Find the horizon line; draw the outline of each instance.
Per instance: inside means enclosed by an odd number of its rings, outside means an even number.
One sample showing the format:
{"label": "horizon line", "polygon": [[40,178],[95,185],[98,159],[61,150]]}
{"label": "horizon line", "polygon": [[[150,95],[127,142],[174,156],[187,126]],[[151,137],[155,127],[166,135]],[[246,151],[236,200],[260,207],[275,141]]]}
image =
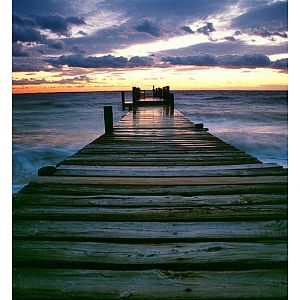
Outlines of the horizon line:
{"label": "horizon line", "polygon": [[[288,92],[288,88],[286,89],[236,89],[170,89],[170,91],[222,91],[235,92],[242,91],[261,92],[272,92],[276,91],[281,92]],[[39,92],[41,91],[35,92],[12,92],[12,95],[33,94],[49,94],[68,93],[99,93],[99,92],[103,93],[122,92],[122,91],[127,92],[132,92],[132,90],[123,90],[119,89],[121,90],[107,90],[87,91],[51,91]],[[152,89],[140,89],[143,91],[152,91]]]}

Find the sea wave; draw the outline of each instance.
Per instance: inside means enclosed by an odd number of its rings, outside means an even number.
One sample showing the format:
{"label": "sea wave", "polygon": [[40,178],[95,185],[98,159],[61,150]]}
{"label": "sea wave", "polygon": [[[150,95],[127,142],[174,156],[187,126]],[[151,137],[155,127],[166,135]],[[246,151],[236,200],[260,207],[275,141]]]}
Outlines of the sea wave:
{"label": "sea wave", "polygon": [[[13,191],[17,191],[36,175],[39,168],[46,165],[55,165],[103,133],[104,129],[103,118],[103,105],[113,105],[115,123],[122,117],[120,92],[93,92],[91,93],[66,93],[13,95]],[[255,91],[175,91],[175,107],[196,123],[202,123],[209,128],[211,133],[249,153],[264,162],[276,162],[286,167],[288,162],[287,147],[287,92],[281,91],[263,92]],[[126,98],[131,99],[131,93],[126,93]]]}

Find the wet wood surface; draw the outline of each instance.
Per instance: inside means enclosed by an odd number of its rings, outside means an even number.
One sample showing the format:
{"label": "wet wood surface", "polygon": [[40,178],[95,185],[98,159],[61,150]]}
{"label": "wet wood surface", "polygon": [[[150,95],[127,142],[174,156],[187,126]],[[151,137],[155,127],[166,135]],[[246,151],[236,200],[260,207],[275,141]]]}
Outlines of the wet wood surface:
{"label": "wet wood surface", "polygon": [[194,123],[176,110],[172,114],[166,106],[137,107],[136,112],[130,111],[115,125],[113,133],[103,135],[57,165],[51,175],[36,177],[13,198],[13,233],[14,299],[287,299],[287,170],[276,164],[261,162],[254,157],[223,141],[205,130],[196,128]]}

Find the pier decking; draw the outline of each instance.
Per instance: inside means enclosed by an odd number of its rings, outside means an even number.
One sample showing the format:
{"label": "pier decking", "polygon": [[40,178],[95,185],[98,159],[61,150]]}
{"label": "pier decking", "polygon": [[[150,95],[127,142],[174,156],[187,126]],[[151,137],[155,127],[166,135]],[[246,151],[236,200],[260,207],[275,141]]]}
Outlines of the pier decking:
{"label": "pier decking", "polygon": [[149,106],[139,105],[129,112],[115,125],[112,133],[102,135],[72,156],[59,163],[56,169],[43,173],[21,190],[14,198],[13,252],[14,268],[14,299],[283,299],[287,298],[287,171],[277,164],[263,163],[197,126],[178,111],[163,103]]}

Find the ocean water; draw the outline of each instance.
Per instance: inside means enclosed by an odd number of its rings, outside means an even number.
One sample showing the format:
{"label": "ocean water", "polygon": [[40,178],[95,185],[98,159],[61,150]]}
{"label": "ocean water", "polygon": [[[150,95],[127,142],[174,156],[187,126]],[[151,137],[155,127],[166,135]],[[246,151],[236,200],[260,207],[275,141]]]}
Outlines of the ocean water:
{"label": "ocean water", "polygon": [[[56,164],[81,148],[104,132],[103,111],[103,106],[112,104],[114,113],[114,122],[118,121],[124,112],[121,111],[121,98],[119,92],[91,92],[89,93],[66,93],[13,95],[13,192],[17,192],[36,174],[38,169],[43,166]],[[288,138],[288,95],[286,91],[175,91],[175,107],[196,123],[203,123],[213,134],[247,152],[264,162],[276,162],[287,168],[288,160],[287,142]],[[126,97],[131,100],[131,94],[127,93]]]}

